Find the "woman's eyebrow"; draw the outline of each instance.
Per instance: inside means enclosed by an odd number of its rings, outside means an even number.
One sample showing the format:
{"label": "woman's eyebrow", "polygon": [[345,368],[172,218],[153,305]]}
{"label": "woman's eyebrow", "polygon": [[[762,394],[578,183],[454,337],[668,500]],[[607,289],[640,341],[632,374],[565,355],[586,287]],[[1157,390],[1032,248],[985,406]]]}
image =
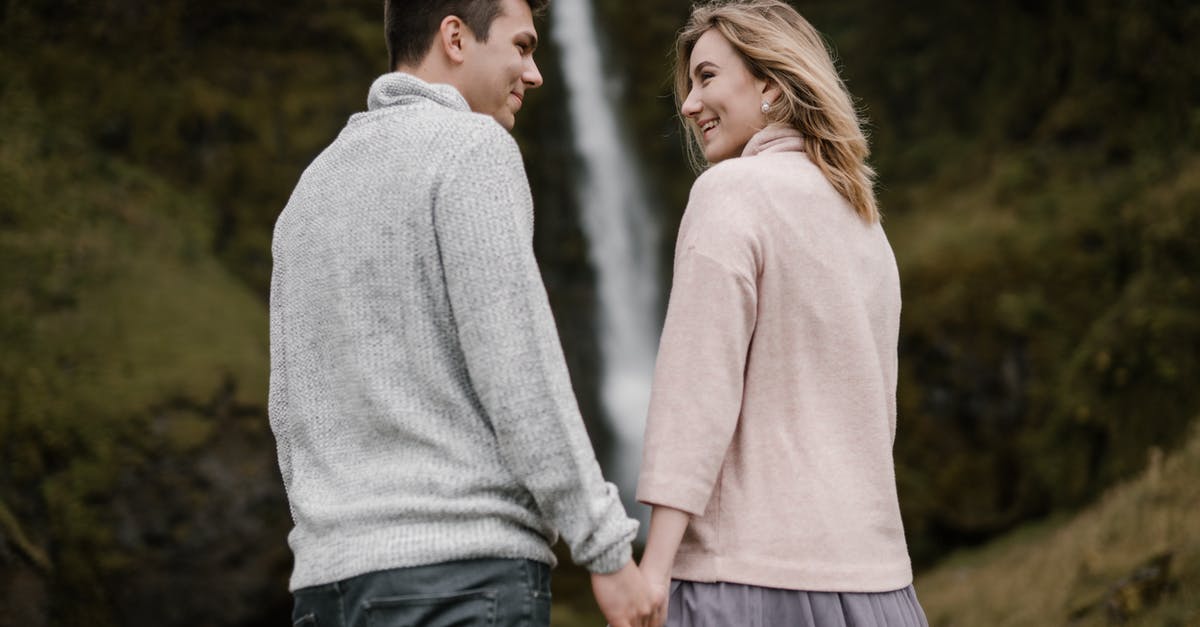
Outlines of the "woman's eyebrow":
{"label": "woman's eyebrow", "polygon": [[711,66],[712,68],[719,69],[719,67],[714,63],[710,61],[703,61],[694,68],[691,73],[693,77],[695,76],[703,69]]}

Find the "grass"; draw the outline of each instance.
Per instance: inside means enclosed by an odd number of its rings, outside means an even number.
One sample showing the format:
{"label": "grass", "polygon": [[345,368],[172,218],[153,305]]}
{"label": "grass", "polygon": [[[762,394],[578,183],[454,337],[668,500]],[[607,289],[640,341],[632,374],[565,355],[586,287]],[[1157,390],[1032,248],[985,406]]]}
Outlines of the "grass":
{"label": "grass", "polygon": [[[1166,458],[1159,452],[1151,450],[1149,467],[1138,477],[1111,489],[1093,505],[1070,518],[1058,518],[1024,527],[983,547],[959,552],[917,579],[916,586],[932,627],[1059,625],[1103,625],[1118,622],[1110,607],[1132,625],[1151,626],[1200,625],[1200,481],[1200,428],[1182,449]],[[1129,582],[1138,570],[1162,554],[1171,554],[1166,591],[1157,603],[1153,591],[1140,593]]]}

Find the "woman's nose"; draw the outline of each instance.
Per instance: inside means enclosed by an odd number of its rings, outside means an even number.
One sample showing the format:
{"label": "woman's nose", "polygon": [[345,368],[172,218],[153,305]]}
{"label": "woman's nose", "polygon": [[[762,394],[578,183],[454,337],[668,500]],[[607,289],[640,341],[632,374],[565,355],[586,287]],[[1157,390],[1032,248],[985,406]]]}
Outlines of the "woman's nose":
{"label": "woman's nose", "polygon": [[693,89],[688,95],[681,107],[681,113],[686,117],[692,117],[698,114],[702,109],[699,98]]}

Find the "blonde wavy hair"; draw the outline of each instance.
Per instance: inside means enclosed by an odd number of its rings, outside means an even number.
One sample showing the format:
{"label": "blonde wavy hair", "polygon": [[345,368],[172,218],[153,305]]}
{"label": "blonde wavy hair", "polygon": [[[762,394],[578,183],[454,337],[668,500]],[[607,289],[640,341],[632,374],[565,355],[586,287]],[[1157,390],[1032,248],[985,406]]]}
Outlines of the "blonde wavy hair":
{"label": "blonde wavy hair", "polygon": [[[844,196],[860,216],[870,224],[879,220],[879,212],[873,188],[875,173],[866,161],[870,151],[859,114],[835,66],[822,35],[792,7],[779,0],[728,0],[694,5],[689,21],[678,35],[675,51],[674,87],[677,109],[681,109],[691,87],[688,65],[693,48],[705,32],[715,29],[738,51],[752,75],[761,80],[767,80],[780,87],[781,95],[766,112],[767,124],[784,124],[795,128],[803,134],[805,150],[835,189]],[[685,130],[689,158],[698,171],[705,167],[699,129],[681,114],[680,118]]]}

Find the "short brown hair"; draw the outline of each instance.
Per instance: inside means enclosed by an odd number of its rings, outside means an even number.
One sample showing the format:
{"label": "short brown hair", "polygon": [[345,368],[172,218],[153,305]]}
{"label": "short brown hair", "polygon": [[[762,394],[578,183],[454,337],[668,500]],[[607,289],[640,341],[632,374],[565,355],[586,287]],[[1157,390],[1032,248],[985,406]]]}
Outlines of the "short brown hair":
{"label": "short brown hair", "polygon": [[[394,70],[399,65],[417,65],[423,60],[442,21],[449,15],[458,16],[470,30],[478,41],[486,42],[492,24],[501,11],[501,0],[385,0],[385,35],[389,56],[389,69]],[[550,0],[526,0],[535,16],[543,14]]]}

